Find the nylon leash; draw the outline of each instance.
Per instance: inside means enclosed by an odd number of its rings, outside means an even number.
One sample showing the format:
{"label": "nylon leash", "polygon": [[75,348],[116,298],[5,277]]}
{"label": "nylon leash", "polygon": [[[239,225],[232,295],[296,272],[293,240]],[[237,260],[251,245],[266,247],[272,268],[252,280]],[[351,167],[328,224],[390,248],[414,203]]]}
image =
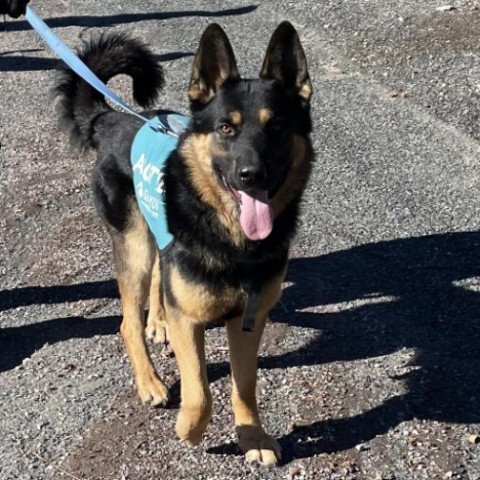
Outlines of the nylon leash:
{"label": "nylon leash", "polygon": [[57,56],[63,60],[73,71],[99,92],[108,98],[118,106],[124,110],[145,122],[150,121],[135,111],[130,107],[97,77],[93,71],[70,49],[62,41],[38,15],[30,6],[27,6],[25,17],[32,27]]}

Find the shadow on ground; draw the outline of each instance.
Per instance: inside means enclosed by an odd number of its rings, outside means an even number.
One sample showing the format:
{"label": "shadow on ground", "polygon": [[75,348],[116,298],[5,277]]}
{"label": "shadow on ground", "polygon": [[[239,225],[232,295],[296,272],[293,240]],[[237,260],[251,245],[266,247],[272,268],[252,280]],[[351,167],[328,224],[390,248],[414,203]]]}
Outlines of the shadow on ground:
{"label": "shadow on ground", "polygon": [[[30,50],[25,51],[19,50],[17,51],[7,52],[0,55],[0,72],[37,71],[43,71],[57,69],[61,68],[63,64],[59,59],[53,58],[46,58],[30,56],[18,55],[20,53],[26,53]],[[155,57],[158,62],[164,62],[173,61],[185,57],[193,56],[194,52],[179,52],[181,51],[155,55]]]}
{"label": "shadow on ground", "polygon": [[[350,448],[386,432],[403,420],[414,418],[460,423],[480,423],[480,294],[480,270],[477,262],[480,257],[480,233],[466,232],[404,239],[365,245],[317,257],[293,259],[290,264],[288,278],[290,285],[284,292],[283,303],[289,313],[279,309],[271,313],[275,321],[288,322],[291,326],[317,329],[319,334],[308,345],[287,354],[260,358],[260,367],[268,369],[323,364],[328,362],[356,360],[385,355],[406,347],[415,349],[416,355],[412,363],[417,368],[397,380],[406,382],[407,394],[389,399],[373,409],[357,416],[298,426],[280,440],[284,453],[284,461],[308,457],[324,452],[335,452]],[[0,330],[0,371],[11,368],[47,342],[52,343],[71,338],[118,332],[120,318],[110,317],[105,319],[88,320],[81,318],[58,319],[29,326]],[[26,288],[0,292],[0,309],[43,303],[63,302],[83,299],[116,296],[116,289],[112,281],[62,287]],[[209,380],[213,381],[228,374],[228,363],[209,364]],[[233,453],[232,445],[221,445],[210,450],[211,453]],[[315,309],[330,305],[329,313],[316,313]],[[178,385],[172,388],[178,397]]]}
{"label": "shadow on ground", "polygon": [[35,352],[47,344],[53,344],[74,338],[90,338],[97,335],[106,335],[113,334],[119,331],[121,317],[115,316],[108,317],[89,319],[82,317],[75,317],[61,318],[18,327],[6,328],[0,329],[0,372],[11,369],[21,364],[24,359],[28,358]]}
{"label": "shadow on ground", "polygon": [[[348,449],[386,432],[403,420],[414,418],[460,423],[480,422],[480,283],[480,233],[466,232],[404,239],[365,245],[317,257],[294,259],[289,264],[288,281],[293,284],[285,290],[282,301],[289,313],[279,309],[271,313],[274,321],[287,322],[293,326],[317,329],[319,335],[309,344],[288,354],[260,358],[260,367],[269,369],[322,364],[329,362],[355,360],[385,355],[406,347],[415,348],[416,354],[412,364],[417,368],[397,380],[406,382],[407,391],[405,395],[390,398],[378,407],[354,417],[337,419],[296,427],[280,440],[284,453],[284,461]],[[333,313],[315,313],[315,306],[338,305]],[[232,453],[232,445],[224,445],[211,449],[211,453]],[[218,365],[212,373],[223,374],[229,367],[220,369]]]}
{"label": "shadow on ground", "polygon": [[0,311],[9,309],[38,304],[53,304],[101,298],[118,298],[118,289],[114,280],[107,280],[105,281],[86,282],[81,284],[48,286],[46,287],[35,286],[31,287],[22,287],[0,291]]}
{"label": "shadow on ground", "polygon": [[[243,15],[253,12],[259,7],[256,5],[240,7],[219,10],[194,10],[159,12],[130,13],[102,16],[76,16],[54,17],[43,20],[52,28],[69,27],[73,26],[94,28],[99,27],[106,27],[144,21],[158,21],[189,17],[217,17]],[[0,25],[0,30],[9,31],[22,31],[31,29],[30,25],[26,20],[8,21]]]}
{"label": "shadow on ground", "polygon": [[[24,359],[28,358],[37,350],[41,348],[46,344],[52,344],[73,338],[88,338],[98,335],[106,335],[118,332],[120,323],[120,317],[106,317],[99,319],[89,319],[81,317],[70,317],[44,321],[18,327],[0,328],[0,372],[11,369],[21,364]],[[72,285],[40,287],[23,287],[0,291],[0,311],[33,305],[62,303],[101,298],[118,298],[118,292],[115,281],[109,280]]]}
{"label": "shadow on ground", "polygon": [[[187,17],[217,17],[243,15],[253,12],[257,9],[257,4],[249,6],[219,10],[194,10],[129,14],[121,14],[105,16],[71,16],[50,18],[45,20],[50,28],[58,28],[75,26],[89,28],[98,28],[152,20],[159,21]],[[55,69],[61,64],[54,58],[43,58],[32,56],[20,56],[11,54],[25,53],[39,51],[39,48],[20,51],[6,52],[0,55],[0,72],[15,71],[41,71]],[[26,20],[0,22],[0,31],[11,32],[31,30],[30,24]],[[173,52],[156,56],[159,62],[175,60],[187,56],[193,56],[193,52]]]}

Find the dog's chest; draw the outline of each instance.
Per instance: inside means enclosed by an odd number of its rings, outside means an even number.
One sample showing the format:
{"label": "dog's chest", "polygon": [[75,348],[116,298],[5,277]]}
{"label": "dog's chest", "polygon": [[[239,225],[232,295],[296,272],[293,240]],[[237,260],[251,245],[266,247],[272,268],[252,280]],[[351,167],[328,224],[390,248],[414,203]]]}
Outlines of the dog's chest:
{"label": "dog's chest", "polygon": [[197,282],[189,280],[182,275],[176,265],[171,265],[168,271],[168,280],[170,288],[171,302],[185,315],[201,323],[224,320],[228,317],[237,316],[241,316],[244,308],[245,298],[240,289],[221,285],[214,285],[202,282]]}
{"label": "dog's chest", "polygon": [[179,135],[186,129],[188,122],[188,117],[176,114],[158,115],[147,123],[136,133],[131,150],[131,161],[133,173],[133,179],[136,197],[140,210],[156,240],[160,252],[164,251],[173,243],[174,239],[168,229],[165,207],[163,181],[163,173],[166,160],[175,149],[178,143]]}

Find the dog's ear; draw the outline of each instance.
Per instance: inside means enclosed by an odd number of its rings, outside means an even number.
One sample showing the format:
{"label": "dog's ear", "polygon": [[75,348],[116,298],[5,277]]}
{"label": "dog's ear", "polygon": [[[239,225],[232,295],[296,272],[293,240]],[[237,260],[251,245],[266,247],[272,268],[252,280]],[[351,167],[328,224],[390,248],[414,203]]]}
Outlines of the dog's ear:
{"label": "dog's ear", "polygon": [[188,95],[191,102],[207,103],[216,93],[220,87],[226,80],[238,78],[239,76],[232,47],[224,31],[219,25],[214,23],[209,25],[203,33],[193,64],[191,77],[188,91]]}
{"label": "dog's ear", "polygon": [[312,87],[308,71],[306,58],[298,35],[295,29],[290,22],[284,21],[278,25],[271,38],[269,43],[264,61],[260,74],[260,78],[276,80],[283,84],[290,89],[294,89],[302,99],[308,102],[312,94]]}

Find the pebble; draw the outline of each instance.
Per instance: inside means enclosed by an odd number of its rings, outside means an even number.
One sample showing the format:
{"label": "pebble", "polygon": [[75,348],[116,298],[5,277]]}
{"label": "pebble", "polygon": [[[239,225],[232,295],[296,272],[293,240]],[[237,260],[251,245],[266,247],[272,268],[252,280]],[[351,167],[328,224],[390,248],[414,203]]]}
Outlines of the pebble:
{"label": "pebble", "polygon": [[474,444],[476,444],[480,442],[480,436],[476,434],[471,434],[468,438],[469,443]]}
{"label": "pebble", "polygon": [[300,474],[300,470],[298,467],[294,466],[290,466],[288,470],[288,474],[287,479],[289,475],[292,478]]}
{"label": "pebble", "polygon": [[365,451],[369,449],[369,446],[365,444],[359,444],[355,446],[356,450],[359,451]]}
{"label": "pebble", "polygon": [[452,5],[444,5],[436,8],[437,11],[442,12],[451,11],[456,10],[456,7]]}

